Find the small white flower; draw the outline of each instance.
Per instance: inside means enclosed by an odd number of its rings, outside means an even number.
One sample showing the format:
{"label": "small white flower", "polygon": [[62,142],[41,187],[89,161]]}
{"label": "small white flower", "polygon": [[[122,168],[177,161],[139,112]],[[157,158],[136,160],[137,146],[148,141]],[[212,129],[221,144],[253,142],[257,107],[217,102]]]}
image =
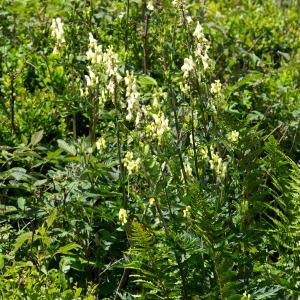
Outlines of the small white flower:
{"label": "small white flower", "polygon": [[184,73],[183,77],[186,78],[190,75],[188,74],[193,71],[195,67],[195,62],[194,64],[193,60],[191,56],[189,58],[185,58],[184,60],[184,64],[181,68],[181,69]]}
{"label": "small white flower", "polygon": [[64,24],[62,23],[60,18],[55,18],[57,19],[52,19],[52,24],[50,27],[51,31],[51,35],[52,37],[56,37],[57,41],[55,45],[55,47],[53,51],[54,54],[58,54],[59,53],[59,49],[62,44],[65,43],[64,33],[63,26]]}
{"label": "small white flower", "polygon": [[108,85],[107,88],[110,94],[114,94],[115,89],[115,85],[113,81],[114,80],[110,80]]}
{"label": "small white flower", "polygon": [[147,5],[147,9],[151,11],[155,10],[154,9],[154,7],[152,1],[149,1]]}
{"label": "small white flower", "polygon": [[215,82],[211,84],[211,90],[210,88],[211,93],[217,96],[220,96],[221,94],[221,86],[222,88],[220,81],[221,80],[215,80]]}
{"label": "small white flower", "polygon": [[228,134],[228,140],[233,142],[237,142],[239,137],[239,132],[235,130],[231,132]]}
{"label": "small white flower", "polygon": [[179,83],[180,89],[184,94],[189,94],[190,90],[190,86],[186,83],[185,82],[184,86],[182,82]]}
{"label": "small white flower", "polygon": [[205,43],[209,41],[205,38],[203,31],[203,27],[200,24],[198,20],[196,28],[193,34],[193,36],[195,36],[199,42],[202,42]]}
{"label": "small white flower", "polygon": [[91,87],[91,81],[89,76],[87,75],[85,75],[86,80],[88,88],[90,85]]}
{"label": "small white flower", "polygon": [[150,198],[149,201],[149,206],[155,206],[155,199],[154,198]]}
{"label": "small white flower", "polygon": [[208,158],[208,151],[206,147],[204,149],[200,149],[200,154],[201,156],[204,160]]}
{"label": "small white flower", "polygon": [[106,142],[104,138],[102,136],[101,139],[100,137],[96,143],[97,150],[104,150],[106,147]]}
{"label": "small white flower", "polygon": [[92,34],[93,33],[89,33],[89,40],[90,44],[89,42],[89,47],[94,48],[97,46],[97,42],[94,38]]}
{"label": "small white flower", "polygon": [[131,175],[133,171],[138,171],[139,165],[141,161],[141,159],[139,158],[135,160],[133,158],[133,153],[131,152],[127,152],[124,159],[124,166],[127,167],[128,173],[128,175]]}
{"label": "small white flower", "polygon": [[188,23],[189,24],[193,22],[193,21],[190,15],[189,14],[186,18],[186,19]]}
{"label": "small white flower", "polygon": [[183,210],[183,216],[186,218],[190,218],[191,212],[191,206],[186,206],[186,208],[187,209]]}

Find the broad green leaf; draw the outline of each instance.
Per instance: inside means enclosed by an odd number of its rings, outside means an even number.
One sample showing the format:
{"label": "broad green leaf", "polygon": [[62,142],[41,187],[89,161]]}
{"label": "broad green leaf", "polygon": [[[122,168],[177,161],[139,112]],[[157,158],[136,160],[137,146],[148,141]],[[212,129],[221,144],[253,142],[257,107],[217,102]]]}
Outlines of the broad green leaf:
{"label": "broad green leaf", "polygon": [[41,186],[42,185],[47,182],[47,179],[42,179],[44,180],[39,180],[35,181],[34,186],[35,187]]}
{"label": "broad green leaf", "polygon": [[32,233],[30,232],[27,232],[23,233],[19,236],[18,237],[16,240],[15,244],[14,245],[14,252],[16,252],[26,241],[31,239],[32,237]]}
{"label": "broad green leaf", "polygon": [[246,84],[255,82],[261,79],[263,75],[262,73],[251,73],[247,75],[243,78],[237,82],[236,87],[240,87]]}
{"label": "broad green leaf", "polygon": [[17,203],[18,203],[18,207],[22,210],[24,210],[26,201],[23,197],[19,197]]}
{"label": "broad green leaf", "polygon": [[53,223],[56,217],[57,213],[57,208],[54,208],[49,217],[47,220],[47,228],[51,227],[51,226]]}
{"label": "broad green leaf", "polygon": [[25,145],[26,147],[28,143],[28,140],[26,136],[22,134],[21,137],[22,141]]}
{"label": "broad green leaf", "polygon": [[16,212],[17,210],[18,209],[14,206],[0,205],[0,213],[4,213],[8,214],[9,213]]}
{"label": "broad green leaf", "polygon": [[157,84],[156,80],[149,76],[144,75],[140,75],[142,76],[139,76],[137,82],[142,85],[157,85]]}
{"label": "broad green leaf", "polygon": [[11,174],[18,182],[24,175],[24,173],[18,172],[12,172]]}
{"label": "broad green leaf", "polygon": [[83,288],[76,288],[76,293],[75,291],[74,297],[75,299],[79,297],[81,295],[82,289]]}
{"label": "broad green leaf", "polygon": [[63,273],[67,273],[70,269],[70,265],[63,265],[62,267],[62,271]]}
{"label": "broad green leaf", "polygon": [[75,243],[70,243],[70,244],[63,246],[59,248],[58,253],[67,254],[73,254],[69,251],[71,250],[79,248],[81,248],[81,246]]}
{"label": "broad green leaf", "polygon": [[43,130],[36,132],[32,135],[30,144],[33,146],[40,142],[43,136]]}
{"label": "broad green leaf", "polygon": [[30,261],[24,262],[20,261],[16,261],[15,264],[15,266],[19,267],[23,267],[21,268],[26,267],[32,267],[33,265],[34,264]]}
{"label": "broad green leaf", "polygon": [[64,150],[70,154],[74,156],[76,155],[76,147],[75,149],[74,145],[70,145],[64,141],[60,139],[57,140],[59,148],[63,149]]}

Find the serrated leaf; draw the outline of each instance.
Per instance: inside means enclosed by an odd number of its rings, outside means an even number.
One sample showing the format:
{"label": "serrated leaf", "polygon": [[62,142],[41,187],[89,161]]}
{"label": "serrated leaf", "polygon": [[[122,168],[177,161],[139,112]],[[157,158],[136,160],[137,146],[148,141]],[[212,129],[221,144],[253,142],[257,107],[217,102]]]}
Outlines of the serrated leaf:
{"label": "serrated leaf", "polygon": [[59,248],[58,253],[65,254],[73,254],[69,251],[71,250],[79,248],[81,248],[81,246],[75,243],[70,243],[70,244],[63,246]]}
{"label": "serrated leaf", "polygon": [[60,148],[64,150],[70,154],[74,156],[76,155],[76,147],[75,149],[74,145],[70,145],[64,141],[60,139],[56,142],[58,142],[59,149]]}
{"label": "serrated leaf", "polygon": [[43,136],[43,130],[36,132],[32,135],[30,144],[33,146],[40,142]]}
{"label": "serrated leaf", "polygon": [[142,85],[157,85],[157,84],[156,80],[149,76],[144,75],[140,75],[142,76],[139,76],[137,82]]}
{"label": "serrated leaf", "polygon": [[57,208],[55,208],[51,213],[48,219],[47,220],[47,228],[51,227],[51,226],[53,223],[56,217],[57,213]]}

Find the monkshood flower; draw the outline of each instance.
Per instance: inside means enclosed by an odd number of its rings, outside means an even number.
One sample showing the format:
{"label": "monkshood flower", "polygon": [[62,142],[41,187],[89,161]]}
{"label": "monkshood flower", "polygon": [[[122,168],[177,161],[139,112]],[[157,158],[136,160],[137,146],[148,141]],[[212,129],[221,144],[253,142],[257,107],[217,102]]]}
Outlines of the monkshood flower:
{"label": "monkshood flower", "polygon": [[205,44],[209,41],[205,38],[203,31],[203,28],[200,24],[198,20],[196,28],[193,34],[194,38],[195,36],[198,42],[203,42],[201,43]]}
{"label": "monkshood flower", "polygon": [[228,134],[228,140],[233,142],[237,142],[239,137],[239,132],[235,130],[231,132]]}
{"label": "monkshood flower", "polygon": [[220,176],[221,178],[225,178],[226,173],[227,169],[227,163],[223,162],[222,158],[216,153],[213,152],[213,149],[211,152],[212,159],[208,162],[210,163],[210,168],[211,170],[215,170],[216,174]]}
{"label": "monkshood flower", "polygon": [[190,218],[191,212],[191,206],[186,206],[186,208],[187,209],[183,210],[183,216],[186,218]]}
{"label": "monkshood flower", "polygon": [[151,11],[155,10],[154,9],[153,2],[151,1],[149,1],[147,5],[147,9]]}
{"label": "monkshood flower", "polygon": [[106,142],[104,138],[102,136],[101,139],[100,137],[96,143],[97,150],[104,150],[106,147]]}
{"label": "monkshood flower", "polygon": [[[193,174],[192,173],[192,169],[189,162],[187,160],[184,164],[183,162],[186,177],[188,181],[193,182],[194,180]],[[183,182],[184,180],[183,171],[181,169],[181,178]]]}
{"label": "monkshood flower", "polygon": [[127,212],[125,209],[120,209],[119,212],[119,220],[122,226],[126,224],[127,222],[127,217],[128,219]]}
{"label": "monkshood flower", "polygon": [[222,88],[220,81],[221,80],[215,80],[215,82],[211,84],[211,90],[210,88],[211,93],[217,96],[220,96],[221,94],[221,86]]}
{"label": "monkshood flower", "polygon": [[64,33],[63,26],[64,24],[62,23],[60,18],[59,17],[55,19],[52,19],[52,25],[50,26],[51,32],[51,36],[56,38],[57,41],[54,48],[53,53],[55,54],[59,53],[59,49],[63,43],[65,43]]}
{"label": "monkshood flower", "polygon": [[135,160],[133,158],[133,153],[131,152],[127,152],[124,159],[124,166],[126,167],[128,171],[128,175],[131,175],[134,171],[138,171],[140,162],[141,162],[141,159],[139,158]]}
{"label": "monkshood flower", "polygon": [[210,59],[208,55],[208,51],[210,47],[209,42],[205,37],[203,30],[203,28],[199,22],[197,22],[197,25],[193,35],[195,37],[196,43],[196,50],[194,51],[197,61],[201,61],[202,62],[204,71],[211,68],[213,64],[211,59]]}
{"label": "monkshood flower", "polygon": [[184,60],[184,64],[181,68],[181,69],[184,73],[183,76],[184,78],[188,78],[189,74],[190,73],[194,71],[195,67],[195,62],[194,64],[193,59],[191,55],[189,58],[185,58]]}
{"label": "monkshood flower", "polygon": [[137,90],[137,86],[136,79],[132,71],[130,74],[127,70],[126,73],[126,77],[124,78],[126,86],[127,86],[126,91],[127,111],[126,120],[130,121],[133,119],[134,113],[136,116],[135,122],[137,126],[138,125],[141,117],[141,114],[139,106],[139,95],[140,95]]}
{"label": "monkshood flower", "polygon": [[[151,113],[150,114],[154,120],[147,125],[145,129],[147,134],[150,138],[155,139],[157,138],[158,142],[158,145],[161,145],[162,139],[164,134],[170,131],[170,127],[168,126],[169,122],[168,120],[163,113],[161,113],[161,112],[157,114]],[[146,113],[148,114],[147,110]]]}

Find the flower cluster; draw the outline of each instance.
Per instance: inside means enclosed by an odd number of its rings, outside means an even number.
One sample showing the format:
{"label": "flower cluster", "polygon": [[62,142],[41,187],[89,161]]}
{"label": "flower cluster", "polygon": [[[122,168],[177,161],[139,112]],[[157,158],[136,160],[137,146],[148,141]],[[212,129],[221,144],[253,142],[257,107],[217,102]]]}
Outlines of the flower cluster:
{"label": "flower cluster", "polygon": [[226,173],[227,167],[227,165],[217,153],[214,153],[212,150],[211,154],[212,158],[209,162],[210,164],[210,169],[215,171],[218,176],[219,174],[221,178],[224,178]]}
{"label": "flower cluster", "polygon": [[120,209],[119,214],[119,220],[122,226],[126,224],[127,222],[127,216],[128,218],[127,213],[128,212],[124,209]]}
{"label": "flower cluster", "polygon": [[88,95],[89,89],[95,86],[100,80],[106,83],[106,87],[109,93],[113,95],[115,91],[115,84],[121,82],[122,78],[118,71],[118,65],[119,61],[118,58],[118,54],[114,52],[112,47],[109,47],[106,52],[102,50],[102,45],[98,45],[96,41],[91,33],[89,33],[89,48],[87,52],[86,51],[87,58],[90,62],[92,66],[88,66],[89,75],[85,75],[87,86],[86,91],[81,93]]}
{"label": "flower cluster", "polygon": [[128,175],[131,175],[133,171],[138,171],[139,165],[141,160],[139,158],[135,160],[133,158],[133,153],[131,152],[127,152],[124,159],[124,166],[127,167],[128,173]]}
{"label": "flower cluster", "polygon": [[208,158],[208,152],[207,147],[200,149],[199,153],[204,161],[205,160]]}
{"label": "flower cluster", "polygon": [[215,95],[216,97],[220,97],[221,95],[221,90],[222,84],[221,86],[220,80],[215,80],[215,82],[211,84],[211,90],[210,88],[211,93]]}
{"label": "flower cluster", "polygon": [[187,209],[183,210],[183,216],[186,218],[190,218],[191,214],[191,206],[186,206],[186,208]]}
{"label": "flower cluster", "polygon": [[93,87],[98,83],[99,79],[92,70],[90,66],[89,67],[88,65],[89,75],[85,75],[86,80],[88,88],[89,87]]}
{"label": "flower cluster", "polygon": [[[183,162],[186,177],[188,181],[193,182],[194,180],[193,174],[192,173],[192,169],[189,162],[187,160],[184,164]],[[183,182],[184,179],[183,172],[181,169],[181,178]]]}
{"label": "flower cluster", "polygon": [[238,141],[239,136],[239,132],[235,130],[231,132],[228,134],[228,140],[235,143],[236,142]]}
{"label": "flower cluster", "polygon": [[150,207],[154,207],[156,205],[155,200],[154,198],[150,198],[149,201],[149,205]]}
{"label": "flower cluster", "polygon": [[56,37],[57,42],[56,43],[53,52],[55,54],[59,53],[59,49],[63,43],[65,43],[64,33],[63,26],[64,24],[62,23],[60,18],[55,18],[57,19],[52,19],[51,31],[51,35],[52,37]]}
{"label": "flower cluster", "polygon": [[180,8],[185,8],[188,3],[188,1],[186,0],[173,0],[172,3],[175,7]]}
{"label": "flower cluster", "polygon": [[208,43],[208,41],[205,37],[203,32],[203,28],[199,22],[198,22],[195,30],[193,34],[193,35],[196,39],[197,44],[196,45],[195,55],[197,59],[197,60],[202,61],[203,66],[204,70],[205,71],[210,68],[212,67],[212,61],[209,57],[208,55],[208,51],[210,47]]}
{"label": "flower cluster", "polygon": [[155,88],[153,93],[152,96],[152,106],[155,108],[159,107],[160,102],[161,104],[161,100],[164,101],[162,100],[167,100],[168,95],[167,92],[163,92],[163,89],[161,88],[157,89]]}
{"label": "flower cluster", "polygon": [[222,89],[222,85],[220,82],[220,80],[215,80],[214,83],[211,84],[210,93],[211,91],[212,96],[210,99],[209,106],[214,113],[219,112],[222,110],[226,110],[228,108],[228,104],[225,99],[224,95],[221,93]]}
{"label": "flower cluster", "polygon": [[126,120],[131,121],[133,117],[133,114],[135,111],[136,115],[135,124],[138,125],[141,117],[141,113],[139,107],[139,102],[138,100],[140,95],[137,90],[136,79],[132,71],[131,75],[127,70],[126,72],[125,83],[127,87],[126,90],[127,110]]}
{"label": "flower cluster", "polygon": [[149,1],[147,5],[147,9],[150,11],[153,11],[154,10],[153,1]]}
{"label": "flower cluster", "polygon": [[106,147],[106,142],[104,138],[102,136],[101,139],[100,137],[96,143],[97,150],[104,150]]}
{"label": "flower cluster", "polygon": [[153,138],[157,138],[159,146],[161,144],[162,138],[165,133],[169,132],[170,128],[168,125],[169,121],[168,120],[163,113],[159,112],[158,114],[151,114],[153,119],[154,119],[154,122],[150,122],[146,127],[146,132],[148,135],[149,136]]}
{"label": "flower cluster", "polygon": [[190,93],[190,86],[186,83],[183,84],[181,81],[179,84],[180,89],[182,92],[183,93],[187,95]]}
{"label": "flower cluster", "polygon": [[181,68],[181,69],[184,73],[183,76],[184,78],[188,78],[189,74],[190,73],[194,71],[195,69],[195,62],[194,64],[193,59],[191,55],[189,58],[185,58],[184,60],[184,64]]}
{"label": "flower cluster", "polygon": [[251,295],[249,293],[248,295],[246,291],[245,291],[242,296],[242,300],[250,300],[251,299]]}

